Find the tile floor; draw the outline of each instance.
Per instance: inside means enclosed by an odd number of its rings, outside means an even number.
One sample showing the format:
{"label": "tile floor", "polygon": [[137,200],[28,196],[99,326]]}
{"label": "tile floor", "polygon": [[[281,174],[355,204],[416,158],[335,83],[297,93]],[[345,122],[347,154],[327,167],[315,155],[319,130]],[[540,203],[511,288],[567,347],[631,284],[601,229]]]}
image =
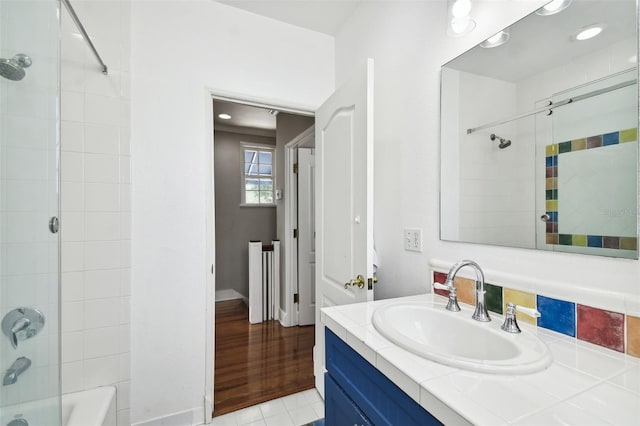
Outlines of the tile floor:
{"label": "tile floor", "polygon": [[324,417],[324,402],[318,393],[315,389],[311,389],[240,410],[217,417],[213,418],[212,426],[299,426],[304,425]]}

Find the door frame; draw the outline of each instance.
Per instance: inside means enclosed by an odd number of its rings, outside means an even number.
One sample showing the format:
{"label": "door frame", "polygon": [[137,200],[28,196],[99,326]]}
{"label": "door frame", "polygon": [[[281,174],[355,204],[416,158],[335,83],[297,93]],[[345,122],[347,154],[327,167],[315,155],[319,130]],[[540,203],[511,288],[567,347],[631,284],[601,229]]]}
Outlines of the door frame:
{"label": "door frame", "polygon": [[284,257],[285,266],[284,277],[285,311],[280,310],[280,323],[285,327],[299,325],[298,311],[293,301],[297,286],[298,268],[298,254],[297,250],[291,250],[291,247],[297,247],[297,242],[293,234],[293,229],[297,227],[297,207],[298,203],[297,190],[297,180],[296,173],[293,172],[293,166],[297,161],[297,148],[315,136],[315,124],[314,124],[295,137],[285,145],[284,150],[285,163],[284,202],[285,206],[284,227],[286,233],[285,242],[285,247],[290,248],[285,250]]}
{"label": "door frame", "polygon": [[[215,340],[215,292],[216,288],[215,275],[215,207],[214,128],[213,100],[233,102],[253,106],[272,109],[282,112],[308,116],[315,116],[315,109],[305,105],[297,105],[288,101],[264,98],[241,93],[232,92],[205,86],[203,96],[204,100],[206,147],[204,186],[205,208],[205,266],[205,297],[207,301],[205,309],[206,322],[205,327],[205,386],[203,398],[205,424],[210,424],[213,419],[214,402]],[[288,251],[285,244],[284,250],[285,256]]]}

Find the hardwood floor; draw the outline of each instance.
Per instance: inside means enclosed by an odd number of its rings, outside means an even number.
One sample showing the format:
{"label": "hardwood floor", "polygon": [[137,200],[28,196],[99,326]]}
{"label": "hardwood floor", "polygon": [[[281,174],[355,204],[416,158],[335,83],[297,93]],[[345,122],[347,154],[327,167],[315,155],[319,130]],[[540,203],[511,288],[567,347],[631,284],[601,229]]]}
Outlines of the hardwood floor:
{"label": "hardwood floor", "polygon": [[276,321],[270,321],[259,324],[250,324],[248,320],[248,308],[241,299],[216,303],[214,403],[214,415],[216,416],[314,387],[313,362],[312,353],[315,337],[314,326],[294,327],[284,328]]}

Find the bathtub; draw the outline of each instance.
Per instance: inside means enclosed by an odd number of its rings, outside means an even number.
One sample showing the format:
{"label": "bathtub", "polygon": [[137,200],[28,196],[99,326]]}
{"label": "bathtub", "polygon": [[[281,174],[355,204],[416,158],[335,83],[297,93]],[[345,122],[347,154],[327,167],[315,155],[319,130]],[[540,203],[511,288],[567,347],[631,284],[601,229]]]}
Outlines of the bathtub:
{"label": "bathtub", "polygon": [[[62,395],[62,426],[116,426],[116,391],[114,386],[108,386],[85,391]],[[21,418],[27,421],[30,426],[44,426],[57,425],[58,407],[56,398],[43,399],[26,403],[7,406],[0,408],[0,425],[6,425],[12,420]]]}
{"label": "bathtub", "polygon": [[116,391],[114,386],[106,386],[84,391],[68,394],[62,396],[62,426],[116,426]]}

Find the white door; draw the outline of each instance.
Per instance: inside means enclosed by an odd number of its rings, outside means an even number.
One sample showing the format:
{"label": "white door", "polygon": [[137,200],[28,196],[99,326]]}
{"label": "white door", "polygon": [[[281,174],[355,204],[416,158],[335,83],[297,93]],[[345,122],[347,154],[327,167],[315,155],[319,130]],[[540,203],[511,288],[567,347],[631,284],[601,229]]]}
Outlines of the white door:
{"label": "white door", "polygon": [[308,325],[315,323],[315,272],[316,264],[315,241],[315,162],[314,150],[309,148],[298,148],[298,227],[299,231],[298,248],[298,292],[299,296],[298,315],[298,325]]}
{"label": "white door", "polygon": [[[373,60],[369,59],[361,68],[356,68],[351,78],[333,94],[316,112],[316,292],[316,344],[314,348],[314,371],[317,389],[324,396],[324,329],[321,325],[319,310],[323,307],[348,304],[373,300],[373,289],[368,286],[367,280],[373,276],[373,69]],[[364,284],[362,288],[344,285],[358,276],[363,276]]]}

